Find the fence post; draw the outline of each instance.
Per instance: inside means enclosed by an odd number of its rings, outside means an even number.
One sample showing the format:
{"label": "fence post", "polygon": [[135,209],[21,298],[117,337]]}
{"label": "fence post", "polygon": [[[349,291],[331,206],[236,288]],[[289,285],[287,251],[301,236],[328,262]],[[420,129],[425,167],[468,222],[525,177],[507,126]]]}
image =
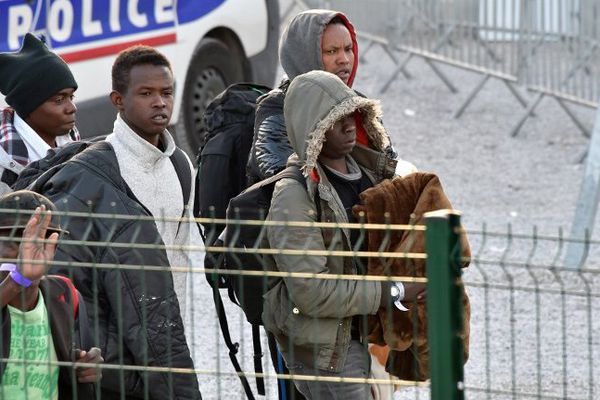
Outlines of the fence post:
{"label": "fence post", "polygon": [[463,344],[461,334],[463,325],[462,292],[457,282],[461,275],[460,264],[461,249],[457,229],[460,225],[460,213],[452,210],[441,210],[425,214],[426,228],[427,276],[428,281],[427,294],[427,313],[428,335],[430,350],[431,400],[464,400]]}

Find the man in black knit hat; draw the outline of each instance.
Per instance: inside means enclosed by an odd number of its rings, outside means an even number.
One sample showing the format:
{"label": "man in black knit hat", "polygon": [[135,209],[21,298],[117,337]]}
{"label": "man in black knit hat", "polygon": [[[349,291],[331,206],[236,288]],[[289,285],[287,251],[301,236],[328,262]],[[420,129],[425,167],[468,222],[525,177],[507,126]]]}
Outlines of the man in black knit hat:
{"label": "man in black knit hat", "polygon": [[48,49],[46,45],[32,34],[27,33],[20,51],[11,53],[0,53],[0,92],[6,96],[5,100],[9,107],[0,110],[0,195],[11,191],[10,187],[16,180],[19,174],[27,164],[44,157],[48,149],[62,146],[74,140],[79,140],[79,135],[74,125],[76,108],[73,102],[73,95],[78,86],[68,66],[59,56]]}

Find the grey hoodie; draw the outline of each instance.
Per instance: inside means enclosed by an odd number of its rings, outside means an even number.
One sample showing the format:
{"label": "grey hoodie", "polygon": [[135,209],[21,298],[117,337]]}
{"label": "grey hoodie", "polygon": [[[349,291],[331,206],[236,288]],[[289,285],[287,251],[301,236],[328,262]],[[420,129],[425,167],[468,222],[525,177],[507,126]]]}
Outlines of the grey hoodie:
{"label": "grey hoodie", "polygon": [[321,45],[323,32],[330,21],[336,17],[340,18],[349,31],[353,42],[354,61],[348,84],[351,88],[353,83],[358,65],[358,48],[355,29],[344,14],[336,11],[319,9],[305,11],[295,16],[284,30],[280,41],[279,56],[282,67],[290,80],[301,74],[314,70],[324,70]]}

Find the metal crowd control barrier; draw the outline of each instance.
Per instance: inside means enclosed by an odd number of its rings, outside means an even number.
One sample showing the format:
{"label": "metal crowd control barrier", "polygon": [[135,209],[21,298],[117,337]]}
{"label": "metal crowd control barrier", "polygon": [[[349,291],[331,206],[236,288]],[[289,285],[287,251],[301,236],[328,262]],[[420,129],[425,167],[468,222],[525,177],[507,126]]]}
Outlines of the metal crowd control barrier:
{"label": "metal crowd control barrier", "polygon": [[[527,119],[532,116],[544,97],[553,97],[585,137],[591,135],[567,103],[596,108],[600,97],[600,39],[599,26],[600,4],[593,0],[364,0],[347,1],[341,0],[290,0],[285,16],[289,16],[293,10],[303,10],[309,8],[330,8],[346,12],[367,44],[361,52],[363,57],[376,45],[381,46],[396,66],[381,88],[381,92],[387,91],[401,72],[408,79],[412,74],[405,68],[413,57],[421,57],[452,93],[456,93],[460,87],[436,64],[444,64],[478,73],[482,77],[454,112],[453,117],[459,118],[491,78],[500,79],[525,110],[511,131],[511,136],[516,136]],[[530,102],[514,85],[525,88],[536,95]],[[397,53],[405,54],[401,59]]]}
{"label": "metal crowd control barrier", "polygon": [[565,264],[571,268],[579,268],[585,264],[588,254],[588,247],[587,243],[594,229],[595,219],[600,198],[600,107],[596,113],[596,119],[589,145],[587,150],[582,182],[578,198],[574,217],[571,226],[571,237],[579,240],[568,243],[565,259]]}

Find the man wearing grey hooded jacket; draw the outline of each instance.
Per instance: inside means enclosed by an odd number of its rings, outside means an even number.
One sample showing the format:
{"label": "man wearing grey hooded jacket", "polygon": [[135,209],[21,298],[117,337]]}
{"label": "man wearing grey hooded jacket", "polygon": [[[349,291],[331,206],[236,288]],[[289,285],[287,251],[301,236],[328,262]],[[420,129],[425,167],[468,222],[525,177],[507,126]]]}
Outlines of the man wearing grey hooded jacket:
{"label": "man wearing grey hooded jacket", "polygon": [[[337,223],[355,222],[351,207],[359,201],[359,193],[384,179],[369,166],[373,164],[356,145],[357,139],[356,115],[360,115],[366,135],[374,150],[381,152],[390,145],[389,140],[380,122],[381,111],[378,102],[359,96],[334,75],[323,71],[313,71],[297,77],[292,81],[285,99],[284,110],[288,137],[294,152],[286,164],[301,169],[307,183],[288,178],[281,179],[275,186],[268,216],[267,239],[270,248],[288,250],[265,258],[267,270],[285,273],[284,278],[271,278],[265,298],[262,319],[267,330],[273,334],[289,369],[293,374],[337,378],[369,378],[370,362],[365,345],[364,316],[376,313],[380,307],[393,307],[392,303],[401,310],[406,310],[400,301],[424,301],[425,284],[420,283],[396,283],[350,279],[319,279],[325,275],[362,275],[367,269],[356,256],[322,255],[325,250],[334,252],[362,250],[365,242],[347,228],[322,228],[309,226],[318,220]],[[309,378],[294,380],[297,389],[308,399],[371,399],[370,386],[364,382],[317,381]],[[301,273],[301,277],[288,274]]]}
{"label": "man wearing grey hooded jacket", "polygon": [[[358,46],[354,27],[343,13],[330,10],[309,10],[300,13],[291,20],[283,33],[280,41],[279,56],[281,64],[287,76],[278,87],[262,97],[258,100],[254,130],[254,139],[248,162],[248,178],[250,184],[272,176],[283,169],[293,150],[288,141],[283,113],[283,104],[290,81],[300,74],[315,70],[327,71],[336,75],[349,87],[353,86],[358,66]],[[391,145],[377,153],[377,162],[380,166],[379,175],[393,175],[396,167],[405,173],[415,171],[414,166],[408,162],[398,159]],[[368,140],[360,116],[355,116],[357,128],[357,143],[364,153],[374,153],[375,150]]]}

